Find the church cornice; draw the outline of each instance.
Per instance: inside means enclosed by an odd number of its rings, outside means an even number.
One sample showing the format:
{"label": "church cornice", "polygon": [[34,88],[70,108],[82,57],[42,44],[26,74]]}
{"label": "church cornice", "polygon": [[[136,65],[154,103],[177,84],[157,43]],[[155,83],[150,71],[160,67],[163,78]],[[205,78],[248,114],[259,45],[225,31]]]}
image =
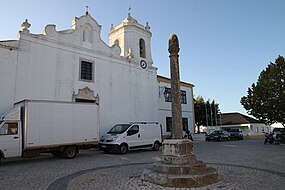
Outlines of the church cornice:
{"label": "church cornice", "polygon": [[19,50],[19,48],[17,47],[12,46],[8,45],[1,44],[1,41],[0,43],[0,47],[6,49],[11,50],[9,51],[15,50]]}

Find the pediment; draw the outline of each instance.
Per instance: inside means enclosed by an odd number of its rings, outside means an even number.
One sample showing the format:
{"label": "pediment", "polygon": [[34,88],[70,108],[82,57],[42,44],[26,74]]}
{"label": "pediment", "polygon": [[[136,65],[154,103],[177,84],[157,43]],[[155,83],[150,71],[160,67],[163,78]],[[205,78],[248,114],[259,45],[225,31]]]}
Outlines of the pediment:
{"label": "pediment", "polygon": [[42,39],[46,42],[47,41],[50,43],[59,43],[64,46],[68,48],[72,47],[79,47],[83,49],[87,49],[96,52],[111,56],[116,56],[120,57],[121,49],[118,47],[111,47],[106,44],[101,38],[101,27],[98,23],[89,13],[85,13],[82,17],[75,17],[72,21],[72,28],[65,30],[56,31],[56,25],[52,24],[46,25],[43,34],[34,34],[27,32],[22,31],[20,34],[19,39],[21,39],[25,36],[31,36],[38,39]]}
{"label": "pediment", "polygon": [[94,100],[95,102],[96,98],[94,94],[94,91],[87,87],[84,88],[80,89],[79,89],[77,94],[74,94],[73,97],[78,99],[93,100]]}
{"label": "pediment", "polygon": [[75,29],[79,28],[83,28],[88,25],[89,26],[94,30],[100,33],[101,32],[101,28],[102,26],[98,24],[98,23],[94,18],[89,15],[91,14],[86,14],[82,16],[78,18],[79,17],[75,17],[72,22],[72,28]]}

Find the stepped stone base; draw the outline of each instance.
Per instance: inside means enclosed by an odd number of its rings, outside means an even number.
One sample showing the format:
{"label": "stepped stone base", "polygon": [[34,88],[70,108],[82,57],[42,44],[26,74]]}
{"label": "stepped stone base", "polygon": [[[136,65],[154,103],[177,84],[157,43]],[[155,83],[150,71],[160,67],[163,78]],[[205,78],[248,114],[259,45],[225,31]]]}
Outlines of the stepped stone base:
{"label": "stepped stone base", "polygon": [[167,187],[200,187],[212,184],[218,182],[218,173],[216,169],[207,167],[202,161],[197,161],[195,155],[192,153],[193,149],[193,141],[186,139],[173,139],[171,140],[166,140],[163,144],[163,157],[162,161],[154,164],[152,170],[145,170],[142,176],[142,179],[147,181]]}
{"label": "stepped stone base", "polygon": [[167,187],[177,187],[181,188],[194,187],[201,187],[212,184],[218,182],[218,174],[215,168],[207,168],[206,171],[200,174],[182,174],[178,175],[159,173],[155,172],[151,170],[145,170],[143,175],[143,179],[152,183]]}

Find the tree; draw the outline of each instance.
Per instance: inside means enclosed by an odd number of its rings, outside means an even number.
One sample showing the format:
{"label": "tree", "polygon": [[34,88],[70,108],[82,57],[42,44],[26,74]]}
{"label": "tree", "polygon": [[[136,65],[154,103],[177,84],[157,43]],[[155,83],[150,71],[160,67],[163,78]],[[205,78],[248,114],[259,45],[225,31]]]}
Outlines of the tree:
{"label": "tree", "polygon": [[219,113],[219,104],[215,103],[214,99],[213,101],[208,100],[206,101],[205,101],[202,96],[197,96],[197,97],[194,101],[195,119],[195,123],[198,127],[198,134],[200,131],[200,126],[215,126],[219,125],[218,121],[220,121],[218,113]]}
{"label": "tree", "polygon": [[271,124],[276,122],[280,122],[285,127],[285,61],[284,57],[280,56],[275,60],[275,63],[270,63],[266,69],[261,72],[257,82],[252,84],[251,88],[248,88],[248,95],[242,97],[240,102],[247,111],[248,114],[252,115],[258,119],[264,121],[268,124]]}

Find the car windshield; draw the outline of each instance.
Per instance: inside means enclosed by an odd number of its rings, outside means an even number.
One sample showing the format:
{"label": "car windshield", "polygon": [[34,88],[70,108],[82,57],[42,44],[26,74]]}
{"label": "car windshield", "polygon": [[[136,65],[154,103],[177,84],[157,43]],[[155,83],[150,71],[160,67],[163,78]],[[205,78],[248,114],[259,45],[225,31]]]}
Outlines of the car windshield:
{"label": "car windshield", "polygon": [[119,125],[115,125],[108,133],[109,134],[121,134],[125,132],[130,126],[130,124],[117,124]]}
{"label": "car windshield", "polygon": [[214,131],[210,134],[213,135],[215,135],[220,133],[220,131]]}

